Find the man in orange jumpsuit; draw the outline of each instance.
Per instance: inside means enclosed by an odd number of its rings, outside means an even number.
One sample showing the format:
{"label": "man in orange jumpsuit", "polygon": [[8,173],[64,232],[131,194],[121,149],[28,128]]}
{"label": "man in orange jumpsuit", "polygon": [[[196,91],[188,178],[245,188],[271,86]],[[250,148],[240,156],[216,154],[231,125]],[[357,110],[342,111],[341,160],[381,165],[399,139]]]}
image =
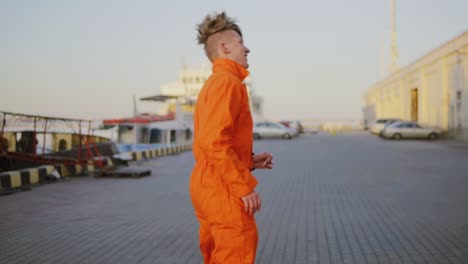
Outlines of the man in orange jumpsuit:
{"label": "man in orange jumpsuit", "polygon": [[265,153],[255,156],[252,152],[253,125],[247,91],[243,81],[248,75],[247,55],[251,51],[244,46],[241,30],[224,12],[206,18],[198,27],[198,42],[204,45],[205,53],[213,64],[213,73],[206,82],[198,97],[194,117],[194,138],[193,151],[196,161],[190,180],[190,193],[195,212],[200,224],[199,234],[200,238],[200,248],[206,264],[229,264],[254,263],[258,239],[258,235],[254,215],[261,207],[260,197],[255,191],[257,181],[251,173],[252,169],[272,169],[272,154]]}

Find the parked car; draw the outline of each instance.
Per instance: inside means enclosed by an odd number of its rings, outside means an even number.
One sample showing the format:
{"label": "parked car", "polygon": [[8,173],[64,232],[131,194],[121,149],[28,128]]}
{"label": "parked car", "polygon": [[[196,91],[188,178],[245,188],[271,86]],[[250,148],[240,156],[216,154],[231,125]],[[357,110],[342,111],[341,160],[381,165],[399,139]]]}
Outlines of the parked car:
{"label": "parked car", "polygon": [[296,134],[296,131],[293,129],[285,126],[279,123],[269,122],[259,122],[254,124],[253,131],[253,135],[254,139],[271,138],[280,138],[289,139],[293,138]]}
{"label": "parked car", "polygon": [[387,118],[385,119],[378,119],[371,125],[370,129],[371,133],[376,135],[380,135],[382,130],[386,127],[385,126],[388,122],[392,122],[401,121],[400,119],[392,118]]}
{"label": "parked car", "polygon": [[281,124],[285,126],[293,129],[296,130],[297,135],[298,134],[303,133],[303,127],[299,120],[295,120],[293,121],[280,121]]}
{"label": "parked car", "polygon": [[442,130],[435,128],[425,128],[419,125],[417,122],[400,121],[392,124],[385,128],[382,132],[382,138],[389,138],[398,140],[401,139],[423,139],[434,140],[440,137]]}
{"label": "parked car", "polygon": [[385,123],[383,128],[382,129],[379,133],[379,136],[382,137],[383,137],[383,131],[387,128],[393,124],[397,122],[400,122],[404,120],[395,119],[391,119],[389,120]]}

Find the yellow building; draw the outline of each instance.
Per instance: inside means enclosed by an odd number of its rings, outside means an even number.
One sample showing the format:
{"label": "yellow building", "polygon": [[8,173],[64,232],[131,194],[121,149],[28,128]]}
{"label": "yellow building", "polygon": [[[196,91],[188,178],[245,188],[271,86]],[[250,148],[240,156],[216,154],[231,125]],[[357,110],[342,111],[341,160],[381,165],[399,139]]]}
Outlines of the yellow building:
{"label": "yellow building", "polygon": [[382,118],[399,118],[418,122],[422,125],[441,128],[455,138],[459,139],[468,140],[468,30],[464,33],[435,49],[417,60],[413,63],[399,69],[386,78],[371,86],[364,96],[364,106],[363,111],[365,124],[369,125],[377,119]]}

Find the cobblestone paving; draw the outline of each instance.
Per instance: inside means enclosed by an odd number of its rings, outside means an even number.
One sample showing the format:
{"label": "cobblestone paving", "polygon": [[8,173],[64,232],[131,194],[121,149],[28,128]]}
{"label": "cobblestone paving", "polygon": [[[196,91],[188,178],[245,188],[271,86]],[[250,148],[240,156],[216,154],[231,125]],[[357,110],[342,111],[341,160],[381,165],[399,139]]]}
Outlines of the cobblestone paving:
{"label": "cobblestone paving", "polygon": [[[366,134],[358,133],[342,135],[307,135],[291,140],[261,140],[255,142],[255,151],[269,151],[275,155],[275,169],[271,171],[254,171],[260,182],[258,190],[263,199],[263,210],[257,215],[260,237],[256,263],[357,263],[468,263],[468,149],[443,142],[407,141],[384,141]],[[193,214],[188,193],[188,179],[193,162],[191,152],[141,163],[152,170],[152,176],[140,179],[74,178],[64,182],[37,187],[32,190],[0,197],[0,263],[202,263],[197,243],[198,224]]]}

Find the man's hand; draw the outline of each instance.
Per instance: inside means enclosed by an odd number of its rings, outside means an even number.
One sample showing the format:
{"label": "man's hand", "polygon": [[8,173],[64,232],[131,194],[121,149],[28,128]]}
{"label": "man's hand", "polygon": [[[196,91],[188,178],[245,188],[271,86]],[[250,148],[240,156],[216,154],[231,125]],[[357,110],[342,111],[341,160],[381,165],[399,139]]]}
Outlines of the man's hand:
{"label": "man's hand", "polygon": [[268,153],[260,153],[262,154],[255,155],[254,154],[252,158],[253,160],[253,168],[258,169],[272,169],[273,167],[273,158],[272,154]]}
{"label": "man's hand", "polygon": [[260,211],[261,207],[261,202],[260,197],[257,192],[254,191],[249,194],[241,198],[244,204],[244,208],[246,213],[250,214],[248,215],[253,215],[255,212]]}

